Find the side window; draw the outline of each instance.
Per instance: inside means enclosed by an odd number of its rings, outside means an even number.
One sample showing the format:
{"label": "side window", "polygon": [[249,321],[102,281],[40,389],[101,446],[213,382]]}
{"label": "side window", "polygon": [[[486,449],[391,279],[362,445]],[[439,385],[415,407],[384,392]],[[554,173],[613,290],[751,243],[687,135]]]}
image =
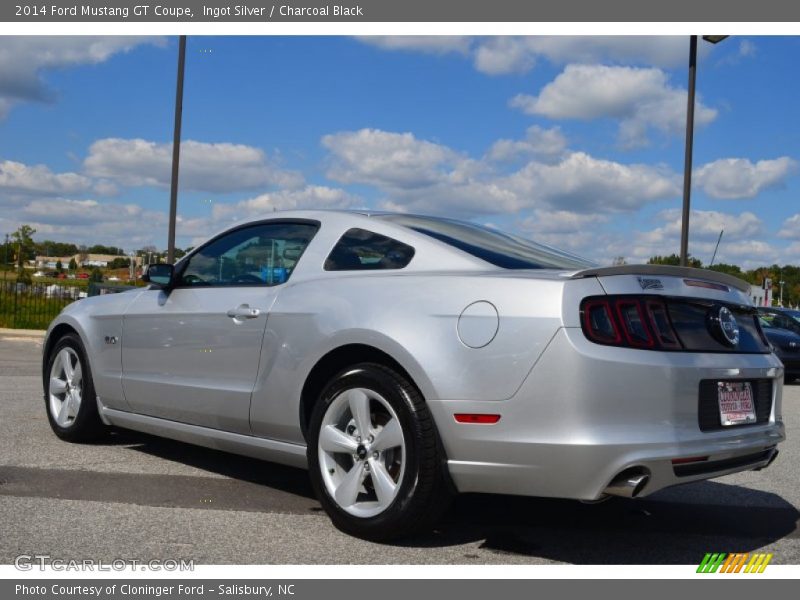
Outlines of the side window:
{"label": "side window", "polygon": [[782,314],[776,314],[773,323],[774,326],[786,329],[792,331],[796,333],[800,330],[800,326],[794,320],[787,316]]}
{"label": "side window", "polygon": [[309,223],[297,223],[281,222],[256,225],[235,230],[211,242],[189,258],[186,266],[181,274],[179,285],[188,287],[257,285],[270,286],[281,284],[287,281],[305,249],[318,230],[318,225]]}
{"label": "side window", "polygon": [[385,236],[362,229],[355,228],[347,231],[336,244],[327,258],[323,268],[328,271],[375,270],[401,269],[408,265],[414,255],[414,248],[403,243]]}

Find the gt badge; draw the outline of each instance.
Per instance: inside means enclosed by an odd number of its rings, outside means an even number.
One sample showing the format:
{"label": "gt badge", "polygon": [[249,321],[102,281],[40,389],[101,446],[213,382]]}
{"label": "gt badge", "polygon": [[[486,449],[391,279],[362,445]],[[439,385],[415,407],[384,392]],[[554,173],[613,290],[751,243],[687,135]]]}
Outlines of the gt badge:
{"label": "gt badge", "polygon": [[664,290],[661,280],[657,279],[650,278],[636,277],[643,291],[644,290],[652,289],[655,290]]}

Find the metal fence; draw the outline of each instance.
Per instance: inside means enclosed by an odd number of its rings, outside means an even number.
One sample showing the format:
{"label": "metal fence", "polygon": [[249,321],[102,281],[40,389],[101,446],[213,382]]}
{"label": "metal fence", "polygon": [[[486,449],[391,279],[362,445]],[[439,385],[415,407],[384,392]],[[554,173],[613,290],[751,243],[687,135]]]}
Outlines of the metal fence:
{"label": "metal fence", "polygon": [[66,306],[72,302],[88,296],[120,292],[132,287],[127,286],[100,284],[93,283],[88,286],[68,283],[38,283],[28,284],[12,281],[0,281],[0,328],[33,329],[46,329],[50,322]]}

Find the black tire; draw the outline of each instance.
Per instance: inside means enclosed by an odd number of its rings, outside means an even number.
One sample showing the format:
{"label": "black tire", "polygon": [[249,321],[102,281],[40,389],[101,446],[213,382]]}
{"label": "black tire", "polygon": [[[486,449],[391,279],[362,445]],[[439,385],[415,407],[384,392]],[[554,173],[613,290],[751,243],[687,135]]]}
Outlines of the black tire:
{"label": "black tire", "polygon": [[[48,356],[43,374],[44,395],[45,407],[48,420],[53,431],[60,439],[71,442],[88,442],[98,439],[109,430],[100,419],[90,366],[80,337],[74,333],[68,333],[61,337],[53,346]],[[81,401],[77,413],[69,423],[63,426],[58,423],[51,410],[50,385],[52,368],[57,356],[66,348],[72,350],[80,363],[82,375],[81,380]]]}
{"label": "black tire", "polygon": [[[448,508],[454,494],[447,470],[444,452],[433,419],[421,394],[411,383],[393,370],[378,364],[362,363],[342,371],[327,384],[313,410],[309,426],[307,454],[311,484],[324,509],[338,529],[351,535],[373,541],[387,541],[429,530]],[[405,445],[405,469],[394,499],[384,510],[375,516],[365,517],[354,516],[343,509],[330,494],[324,480],[318,451],[320,432],[326,412],[336,398],[348,390],[356,388],[367,389],[378,393],[393,409],[402,428]]]}

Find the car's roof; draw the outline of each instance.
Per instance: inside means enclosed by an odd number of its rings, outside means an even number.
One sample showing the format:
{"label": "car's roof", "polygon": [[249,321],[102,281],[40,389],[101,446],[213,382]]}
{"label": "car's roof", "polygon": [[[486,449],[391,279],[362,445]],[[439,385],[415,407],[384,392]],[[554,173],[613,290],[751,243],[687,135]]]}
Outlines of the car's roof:
{"label": "car's roof", "polygon": [[771,311],[780,312],[796,316],[800,315],[800,310],[790,308],[786,307],[771,307],[759,306],[757,310],[764,311]]}

